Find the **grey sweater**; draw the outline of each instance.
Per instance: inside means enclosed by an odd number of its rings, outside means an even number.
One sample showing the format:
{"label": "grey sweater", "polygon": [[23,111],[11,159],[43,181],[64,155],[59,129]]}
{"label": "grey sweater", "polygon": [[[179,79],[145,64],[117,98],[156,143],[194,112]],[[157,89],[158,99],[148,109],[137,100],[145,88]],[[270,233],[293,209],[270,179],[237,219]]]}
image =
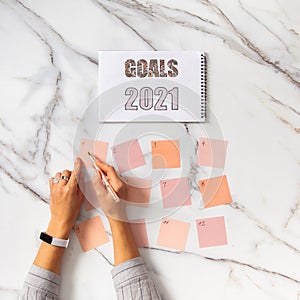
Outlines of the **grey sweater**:
{"label": "grey sweater", "polygon": [[[161,298],[155,285],[151,278],[150,278],[147,270],[141,257],[136,257],[125,262],[115,267],[112,271],[112,277],[118,300],[136,300],[140,299],[145,300],[160,300]],[[35,265],[32,265],[26,277],[23,288],[20,295],[20,300],[56,300],[58,299],[60,283],[60,275],[44,269]]]}

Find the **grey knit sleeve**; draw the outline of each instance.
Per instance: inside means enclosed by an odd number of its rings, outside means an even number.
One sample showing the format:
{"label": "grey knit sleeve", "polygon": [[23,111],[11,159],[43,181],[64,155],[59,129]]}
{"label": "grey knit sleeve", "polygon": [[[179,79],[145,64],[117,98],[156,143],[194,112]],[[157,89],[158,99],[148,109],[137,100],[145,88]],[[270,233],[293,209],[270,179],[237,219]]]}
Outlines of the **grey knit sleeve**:
{"label": "grey knit sleeve", "polygon": [[27,275],[22,289],[18,300],[33,300],[31,299],[40,300],[57,300],[58,298],[60,283],[60,276],[50,271],[44,269],[35,265],[32,265]]}
{"label": "grey knit sleeve", "polygon": [[118,300],[160,300],[161,298],[157,289],[153,281],[149,276],[148,272],[141,257],[136,257],[116,266],[112,271],[112,275],[113,281],[116,291]]}

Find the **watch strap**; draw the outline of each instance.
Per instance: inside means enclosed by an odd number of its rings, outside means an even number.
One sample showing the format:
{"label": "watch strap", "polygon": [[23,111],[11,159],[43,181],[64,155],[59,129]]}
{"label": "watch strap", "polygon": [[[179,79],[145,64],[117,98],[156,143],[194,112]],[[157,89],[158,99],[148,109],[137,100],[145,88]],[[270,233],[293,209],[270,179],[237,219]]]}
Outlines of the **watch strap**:
{"label": "watch strap", "polygon": [[69,239],[66,240],[53,237],[49,235],[45,232],[41,232],[40,237],[41,240],[49,244],[60,247],[67,248],[69,243]]}

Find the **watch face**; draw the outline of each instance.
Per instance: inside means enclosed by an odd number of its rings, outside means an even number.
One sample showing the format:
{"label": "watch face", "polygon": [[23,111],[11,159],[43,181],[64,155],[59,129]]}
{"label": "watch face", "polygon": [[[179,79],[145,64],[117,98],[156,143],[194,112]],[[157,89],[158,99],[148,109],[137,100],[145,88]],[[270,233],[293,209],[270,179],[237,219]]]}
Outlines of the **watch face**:
{"label": "watch face", "polygon": [[40,239],[44,241],[45,242],[49,243],[50,245],[52,242],[53,238],[47,234],[43,232],[41,232],[40,237]]}

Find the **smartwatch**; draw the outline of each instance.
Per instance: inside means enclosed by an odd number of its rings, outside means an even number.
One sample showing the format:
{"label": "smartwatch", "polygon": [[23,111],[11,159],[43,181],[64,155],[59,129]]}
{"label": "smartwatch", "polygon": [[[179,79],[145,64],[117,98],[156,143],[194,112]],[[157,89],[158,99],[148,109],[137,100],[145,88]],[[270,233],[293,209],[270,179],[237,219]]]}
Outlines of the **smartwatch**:
{"label": "smartwatch", "polygon": [[63,239],[55,238],[51,236],[44,232],[41,232],[40,237],[41,240],[49,244],[60,247],[67,248],[69,243],[69,239],[65,240]]}

